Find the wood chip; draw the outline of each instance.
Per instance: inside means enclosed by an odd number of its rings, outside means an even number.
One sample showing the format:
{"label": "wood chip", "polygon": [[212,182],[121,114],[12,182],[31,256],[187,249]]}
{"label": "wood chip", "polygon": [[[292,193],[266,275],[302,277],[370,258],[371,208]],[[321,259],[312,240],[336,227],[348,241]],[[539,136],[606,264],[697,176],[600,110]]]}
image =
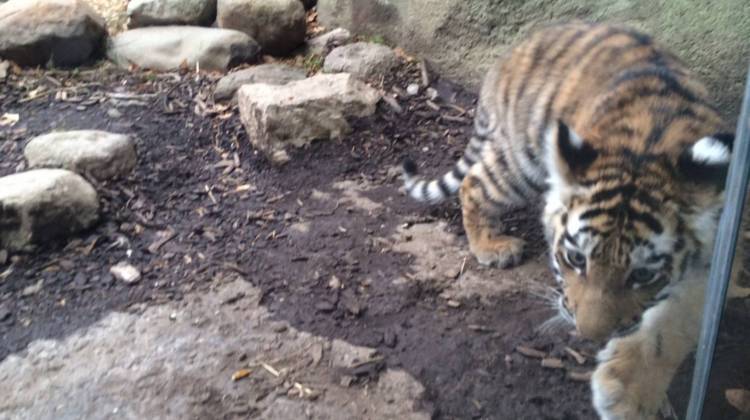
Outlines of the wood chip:
{"label": "wood chip", "polygon": [[395,98],[394,98],[388,94],[383,94],[381,97],[384,102],[396,113],[399,114],[403,112],[403,108],[402,107]]}
{"label": "wood chip", "polygon": [[552,357],[550,358],[546,358],[542,359],[541,364],[541,366],[545,368],[556,369],[560,369],[564,368],[564,364],[560,358],[556,358]]}
{"label": "wood chip", "polygon": [[585,364],[587,360],[586,357],[577,351],[569,347],[565,347],[565,351],[574,358],[579,365],[581,365]]}
{"label": "wood chip", "polygon": [[272,375],[275,377],[279,377],[281,374],[280,372],[270,365],[266,363],[262,362],[259,364],[267,371]]}
{"label": "wood chip", "polygon": [[453,308],[457,308],[461,306],[461,303],[457,301],[450,299],[446,302],[449,307]]}
{"label": "wood chip", "polygon": [[568,379],[575,381],[584,382],[590,382],[593,371],[591,370],[584,371],[576,370],[568,370],[567,375]]}
{"label": "wood chip", "polygon": [[419,63],[420,72],[421,80],[423,86],[426,87],[430,85],[430,80],[429,71],[427,63],[425,59],[421,59]]}
{"label": "wood chip", "polygon": [[547,357],[547,353],[530,347],[524,346],[517,346],[515,350],[522,355],[527,357],[543,359]]}
{"label": "wood chip", "polygon": [[426,100],[425,103],[426,105],[435,111],[439,111],[440,110],[440,106],[430,100]]}
{"label": "wood chip", "polygon": [[729,404],[731,405],[739,411],[744,414],[750,414],[750,390],[744,389],[727,389],[725,392],[725,396]]}
{"label": "wood chip", "polygon": [[299,392],[299,396],[306,399],[313,400],[317,398],[321,394],[303,385],[298,382],[294,382],[293,387]]}
{"label": "wood chip", "polygon": [[472,121],[468,119],[463,117],[457,116],[445,115],[440,116],[445,120],[447,121],[459,123],[463,124],[467,124],[471,122]]}
{"label": "wood chip", "polygon": [[249,370],[245,369],[240,369],[232,374],[231,379],[232,381],[236,381],[240,380],[249,376],[251,372]]}
{"label": "wood chip", "polygon": [[469,324],[468,327],[470,330],[480,332],[494,332],[494,330],[486,326],[475,324]]}

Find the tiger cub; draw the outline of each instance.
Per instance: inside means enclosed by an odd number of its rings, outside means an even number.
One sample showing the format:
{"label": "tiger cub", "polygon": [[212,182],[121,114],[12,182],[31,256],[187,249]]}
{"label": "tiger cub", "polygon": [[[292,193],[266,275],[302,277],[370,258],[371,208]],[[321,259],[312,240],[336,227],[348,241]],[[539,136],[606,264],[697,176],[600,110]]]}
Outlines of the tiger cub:
{"label": "tiger cub", "polygon": [[[510,50],[488,73],[482,87],[474,124],[474,134],[454,168],[439,179],[428,181],[417,178],[415,164],[407,160],[404,165],[405,188],[413,199],[434,204],[458,192],[470,249],[480,263],[506,267],[521,262],[524,240],[504,234],[497,215],[544,199],[542,220],[551,249],[551,266],[562,292],[558,303],[561,318],[573,323],[582,336],[602,341],[617,331],[600,354],[591,385],[595,408],[603,419],[630,419],[653,418],[665,401],[666,391],[678,366],[694,347],[699,333],[703,294],[734,136],[708,99],[707,91],[675,56],[660,48],[646,35],[627,28],[597,24],[574,23],[544,28]],[[737,295],[748,294],[737,286],[731,290]]]}

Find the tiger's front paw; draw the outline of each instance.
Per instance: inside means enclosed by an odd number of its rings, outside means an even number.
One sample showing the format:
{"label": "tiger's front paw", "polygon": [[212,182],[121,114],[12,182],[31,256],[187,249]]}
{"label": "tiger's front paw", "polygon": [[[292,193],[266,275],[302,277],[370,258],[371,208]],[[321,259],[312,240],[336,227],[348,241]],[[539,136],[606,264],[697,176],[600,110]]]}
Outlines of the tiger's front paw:
{"label": "tiger's front paw", "polygon": [[657,419],[661,408],[668,404],[666,392],[671,380],[670,370],[660,366],[658,358],[654,358],[654,349],[650,349],[650,343],[630,337],[611,340],[598,356],[599,363],[592,377],[591,384],[593,396],[593,404],[601,419],[606,420],[650,420]]}
{"label": "tiger's front paw", "polygon": [[475,256],[480,264],[488,266],[497,266],[501,268],[507,268],[518,265],[522,260],[523,252],[525,241],[522,239],[510,236],[502,236],[489,239],[483,239],[470,244],[471,251]]}

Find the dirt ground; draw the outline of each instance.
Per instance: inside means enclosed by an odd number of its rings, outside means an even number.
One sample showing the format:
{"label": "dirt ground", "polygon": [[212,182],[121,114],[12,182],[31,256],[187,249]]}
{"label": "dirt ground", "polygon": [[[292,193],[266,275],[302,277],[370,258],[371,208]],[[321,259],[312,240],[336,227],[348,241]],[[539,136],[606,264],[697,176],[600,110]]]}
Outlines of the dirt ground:
{"label": "dirt ground", "polygon": [[[512,215],[511,228],[533,244],[522,267],[506,271],[479,267],[467,253],[456,203],[434,208],[414,204],[399,192],[398,164],[406,154],[424,163],[424,173],[439,173],[460,156],[473,115],[475,96],[446,81],[436,82],[440,96],[435,110],[423,95],[399,97],[402,113],[381,102],[375,116],[353,122],[354,131],[341,141],[322,141],[295,153],[290,164],[274,167],[250,146],[234,108],[212,102],[210,92],[216,78],[208,75],[124,72],[105,65],[77,71],[28,71],[0,83],[0,113],[20,113],[19,124],[0,128],[0,176],[23,169],[22,149],[28,139],[51,130],[99,129],[136,135],[140,163],[129,178],[96,185],[103,209],[100,224],[80,237],[0,260],[0,361],[25,351],[34,340],[61,340],[86,329],[114,312],[140,314],[146,308],[183,302],[208,291],[229,274],[239,275],[261,292],[258,301],[274,321],[285,322],[295,330],[378,350],[384,358],[355,374],[348,387],[373,387],[388,368],[406,371],[425,388],[418,407],[436,419],[593,419],[585,373],[592,368],[597,345],[580,340],[566,330],[540,331],[539,326],[554,313],[541,295],[552,282],[546,268],[545,249],[534,210]],[[705,418],[736,418],[738,414],[724,401],[724,388],[750,386],[750,367],[743,358],[750,343],[750,309],[744,301],[731,305],[723,330]],[[387,92],[398,92],[421,79],[416,65],[406,63],[393,77],[372,83]],[[143,279],[135,285],[120,284],[108,272],[110,266],[127,259],[143,271]],[[687,363],[670,396],[679,413],[686,406],[691,367]],[[219,413],[226,401],[219,397],[206,399],[206,413]],[[537,350],[559,367],[545,367],[524,348]],[[581,365],[566,347],[583,356]]]}

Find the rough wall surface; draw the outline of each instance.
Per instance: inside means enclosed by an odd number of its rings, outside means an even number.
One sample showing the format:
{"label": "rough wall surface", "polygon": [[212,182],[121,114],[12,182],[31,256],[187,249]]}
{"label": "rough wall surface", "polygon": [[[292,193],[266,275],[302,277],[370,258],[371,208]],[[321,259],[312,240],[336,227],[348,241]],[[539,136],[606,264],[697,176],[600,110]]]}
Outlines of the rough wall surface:
{"label": "rough wall surface", "polygon": [[389,43],[426,58],[443,75],[476,88],[488,66],[514,41],[540,24],[575,19],[622,23],[643,30],[684,59],[709,87],[722,111],[729,119],[734,120],[738,112],[750,49],[750,4],[745,0],[728,0],[705,2],[693,0],[369,0],[318,0],[319,17],[325,26],[342,26],[362,35],[380,35]]}

